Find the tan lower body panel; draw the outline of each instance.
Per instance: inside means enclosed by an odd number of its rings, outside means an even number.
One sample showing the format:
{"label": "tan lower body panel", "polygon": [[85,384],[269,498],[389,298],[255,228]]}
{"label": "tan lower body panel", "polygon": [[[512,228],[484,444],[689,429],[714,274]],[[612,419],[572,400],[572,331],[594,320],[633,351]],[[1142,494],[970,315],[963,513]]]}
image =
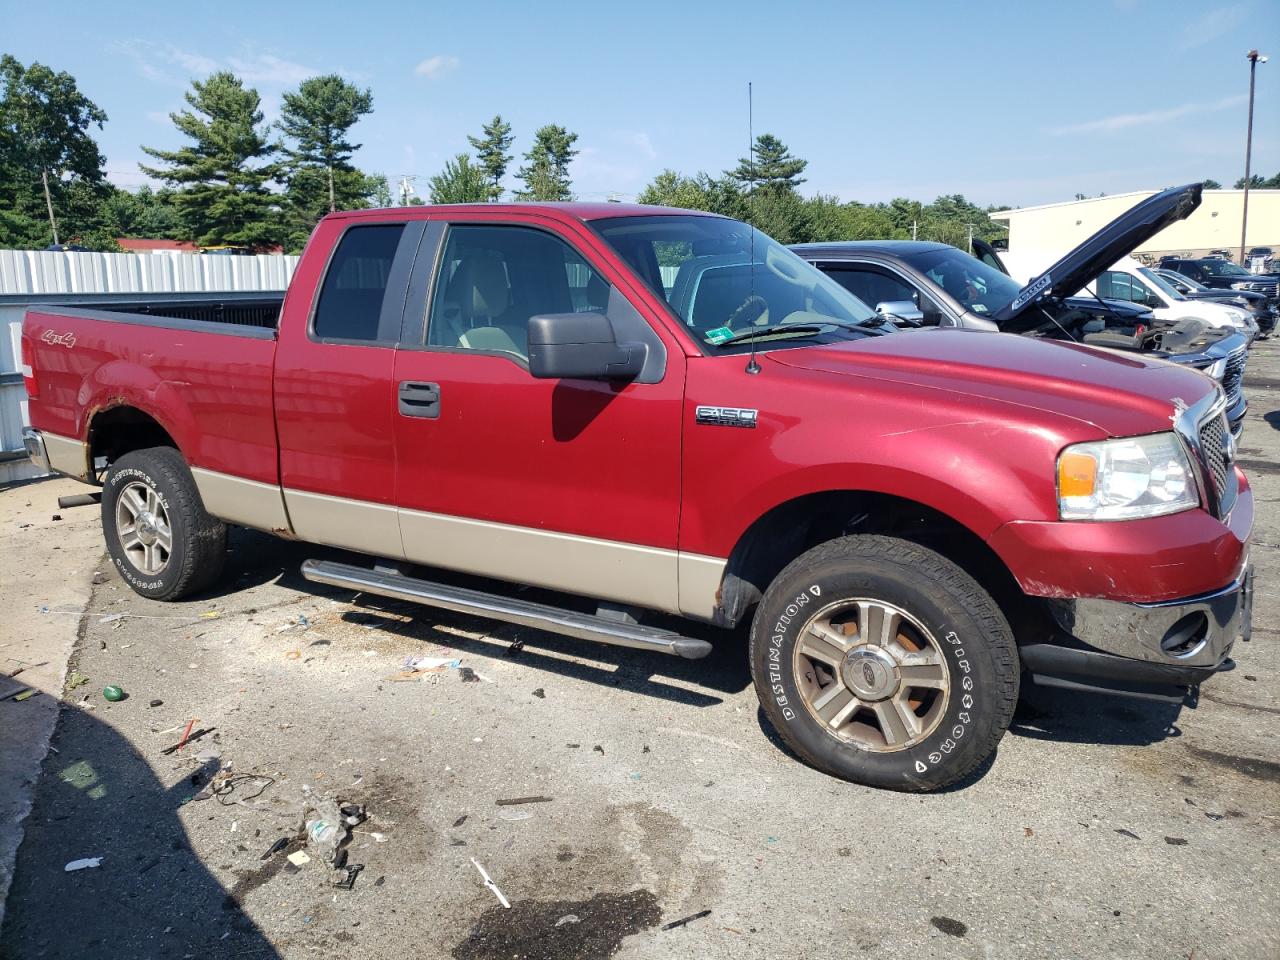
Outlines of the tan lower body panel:
{"label": "tan lower body panel", "polygon": [[713,617],[726,560],[665,549],[412,510],[278,487],[197,468],[192,469],[207,511],[227,521],[270,531],[291,531],[301,540],[598,598],[704,619]]}
{"label": "tan lower body panel", "polygon": [[283,491],[285,505],[296,537],[302,540],[349,549],[389,558],[405,558],[396,507],[392,506],[287,489]]}
{"label": "tan lower body panel", "polygon": [[43,431],[42,435],[51,470],[77,479],[86,481],[90,479],[88,445],[82,441]]}
{"label": "tan lower body panel", "polygon": [[291,527],[280,486],[263,483],[193,466],[191,472],[205,507],[210,514],[229,522],[270,532],[288,534]]}

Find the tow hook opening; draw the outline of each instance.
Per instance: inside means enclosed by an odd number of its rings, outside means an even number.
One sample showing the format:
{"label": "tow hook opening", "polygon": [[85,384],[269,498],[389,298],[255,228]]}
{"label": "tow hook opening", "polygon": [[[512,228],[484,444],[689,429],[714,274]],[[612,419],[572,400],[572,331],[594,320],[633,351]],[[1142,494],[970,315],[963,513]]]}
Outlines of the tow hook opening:
{"label": "tow hook opening", "polygon": [[1170,657],[1184,658],[1195,654],[1206,641],[1209,628],[1208,618],[1203,611],[1197,611],[1188,614],[1176,621],[1166,632],[1160,643],[1161,650]]}

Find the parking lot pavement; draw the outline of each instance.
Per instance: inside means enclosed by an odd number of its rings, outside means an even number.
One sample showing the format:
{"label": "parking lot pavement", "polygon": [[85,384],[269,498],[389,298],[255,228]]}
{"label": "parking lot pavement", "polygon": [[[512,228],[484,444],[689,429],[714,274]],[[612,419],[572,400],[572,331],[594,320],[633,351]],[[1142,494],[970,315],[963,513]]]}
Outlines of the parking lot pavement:
{"label": "parking lot pavement", "polygon": [[[131,593],[102,561],[71,666],[90,682],[69,691],[21,849],[0,948],[4,958],[88,956],[590,958],[901,956],[1272,958],[1280,954],[1278,747],[1280,699],[1280,342],[1255,347],[1247,383],[1252,405],[1240,455],[1257,493],[1255,634],[1235,651],[1238,667],[1205,686],[1196,702],[1178,706],[1029,689],[994,761],[968,784],[940,795],[911,796],[864,789],[827,778],[791,758],[760,717],[739,637],[710,634],[717,652],[699,663],[627,651],[318,588],[299,579],[300,561],[325,551],[240,531],[221,591],[181,604],[150,604]],[[371,819],[355,828],[349,862],[365,865],[351,890],[336,889],[317,852],[298,870],[267,849],[296,831],[305,789],[367,806]],[[462,668],[405,681],[396,676],[406,655],[460,658]],[[202,799],[201,784],[221,765],[236,774],[223,793]],[[183,750],[164,754],[188,729],[209,731]],[[484,885],[473,857],[512,905],[508,911]],[[66,862],[102,856],[101,866],[64,873]],[[121,685],[129,698],[109,704],[103,685]],[[0,725],[24,706],[0,702]],[[499,800],[532,797],[548,800],[503,806]],[[711,911],[669,931],[667,923]]]}

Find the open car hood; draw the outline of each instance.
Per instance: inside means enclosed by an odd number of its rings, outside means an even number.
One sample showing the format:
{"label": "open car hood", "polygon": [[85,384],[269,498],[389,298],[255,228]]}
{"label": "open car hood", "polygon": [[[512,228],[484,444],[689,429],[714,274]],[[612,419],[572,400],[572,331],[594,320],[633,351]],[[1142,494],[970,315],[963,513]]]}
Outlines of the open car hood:
{"label": "open car hood", "polygon": [[1042,326],[1046,319],[1035,308],[1036,304],[1049,297],[1061,299],[1076,293],[1116,262],[1170,224],[1186,218],[1201,204],[1202,184],[1196,183],[1168,189],[1139,203],[1095,233],[1026,285],[1007,307],[997,311],[989,317],[1005,332],[1020,333]]}

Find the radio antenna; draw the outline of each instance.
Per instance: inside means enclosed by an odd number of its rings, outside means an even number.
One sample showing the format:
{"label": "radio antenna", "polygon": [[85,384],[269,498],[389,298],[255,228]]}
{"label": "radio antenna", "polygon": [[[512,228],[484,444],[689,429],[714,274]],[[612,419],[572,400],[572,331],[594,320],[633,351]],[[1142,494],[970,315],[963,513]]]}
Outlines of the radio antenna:
{"label": "radio antenna", "polygon": [[[752,83],[748,82],[748,134],[749,143],[748,158],[749,182],[748,193],[748,217],[754,216],[754,191],[756,174],[755,153],[755,144],[753,134],[753,96]],[[749,279],[750,301],[754,303],[755,295],[755,283],[754,239],[755,229],[754,224],[749,222]],[[750,375],[758,374],[761,369],[756,359],[756,341],[754,335],[750,340],[750,353],[745,372]]]}

